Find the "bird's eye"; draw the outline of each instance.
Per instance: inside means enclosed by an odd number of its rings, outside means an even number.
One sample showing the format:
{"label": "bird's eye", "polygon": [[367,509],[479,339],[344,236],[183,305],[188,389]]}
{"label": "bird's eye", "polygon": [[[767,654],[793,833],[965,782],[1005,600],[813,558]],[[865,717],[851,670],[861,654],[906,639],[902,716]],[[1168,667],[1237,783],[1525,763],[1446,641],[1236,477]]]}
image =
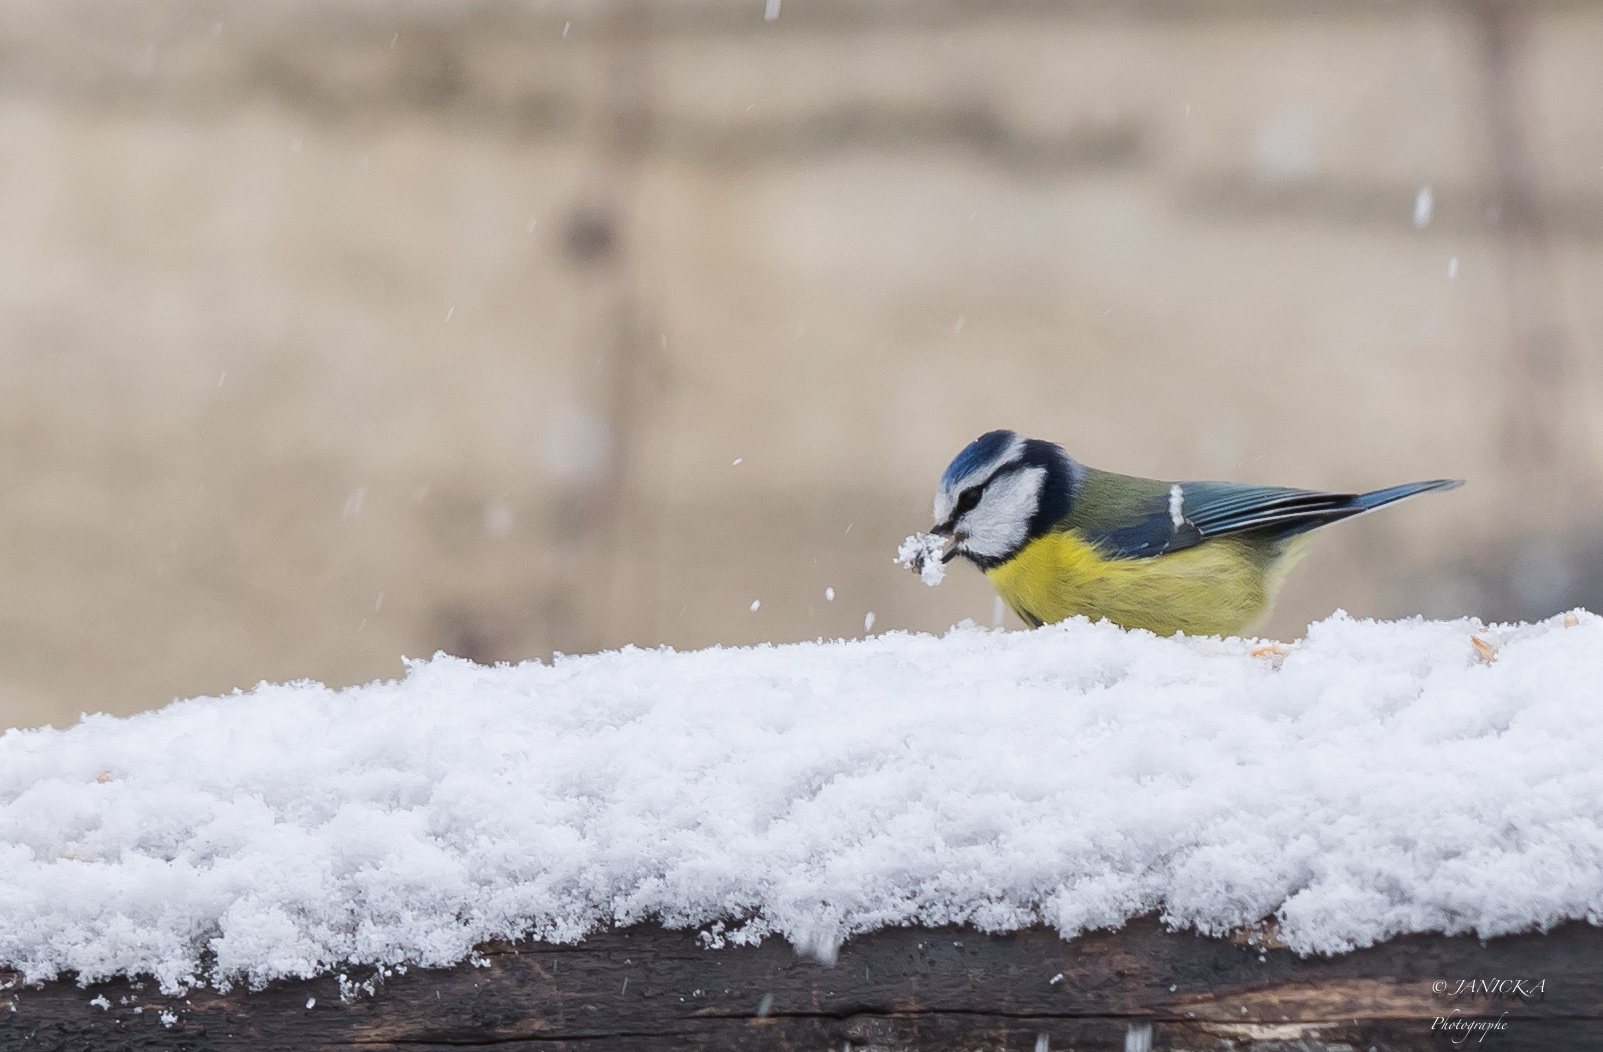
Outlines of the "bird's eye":
{"label": "bird's eye", "polygon": [[980,502],[981,492],[980,487],[969,487],[960,494],[956,504],[954,514],[961,515],[973,509]]}

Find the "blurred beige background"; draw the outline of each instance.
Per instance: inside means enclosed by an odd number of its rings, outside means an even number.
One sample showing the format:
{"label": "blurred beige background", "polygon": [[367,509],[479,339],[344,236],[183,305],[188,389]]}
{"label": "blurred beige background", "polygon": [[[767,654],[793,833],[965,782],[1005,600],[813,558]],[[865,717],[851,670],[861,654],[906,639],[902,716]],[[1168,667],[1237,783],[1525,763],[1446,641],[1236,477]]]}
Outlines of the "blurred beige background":
{"label": "blurred beige background", "polygon": [[890,563],[900,537],[927,526],[934,479],[964,442],[995,426],[1056,440],[1089,464],[1134,473],[1360,489],[1437,476],[1467,476],[1470,487],[1335,527],[1293,578],[1269,630],[1286,638],[1324,614],[1531,617],[1603,599],[1603,537],[1599,531],[1603,310],[1603,7],[1592,3],[1252,0],[1047,3],[1019,0],[621,0],[611,3],[324,0],[10,0],[0,14],[0,726],[29,726],[303,676],[341,685],[402,673],[402,654],[514,661],[631,643],[688,647],[859,635],[871,610],[875,631],[993,620],[990,587],[966,567],[932,590]]}

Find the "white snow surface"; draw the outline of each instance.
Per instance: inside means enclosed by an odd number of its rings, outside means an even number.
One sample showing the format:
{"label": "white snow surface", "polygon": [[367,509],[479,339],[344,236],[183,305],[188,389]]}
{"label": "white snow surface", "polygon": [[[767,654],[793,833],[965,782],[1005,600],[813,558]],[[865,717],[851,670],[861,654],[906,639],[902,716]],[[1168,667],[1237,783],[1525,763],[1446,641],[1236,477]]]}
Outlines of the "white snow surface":
{"label": "white snow surface", "polygon": [[1249,640],[1166,638],[1078,620],[1026,633],[960,627],[941,637],[893,633],[859,641],[679,652],[634,650],[491,668],[444,656],[411,664],[405,679],[337,691],[309,681],[184,702],[126,719],[90,715],[68,730],[7,731],[0,744],[0,961],[36,981],[71,970],[85,983],[120,973],[153,973],[165,986],[253,984],[358,964],[454,964],[491,936],[573,941],[602,926],[650,920],[702,928],[710,945],[780,935],[827,960],[845,937],[889,925],[966,923],[991,932],[1044,923],[1066,936],[1158,910],[1170,924],[1216,933],[1272,916],[1298,952],[1335,952],[1416,930],[1492,935],[1603,916],[1603,619],[1583,613],[1530,626],[1329,618],[1282,657]]}

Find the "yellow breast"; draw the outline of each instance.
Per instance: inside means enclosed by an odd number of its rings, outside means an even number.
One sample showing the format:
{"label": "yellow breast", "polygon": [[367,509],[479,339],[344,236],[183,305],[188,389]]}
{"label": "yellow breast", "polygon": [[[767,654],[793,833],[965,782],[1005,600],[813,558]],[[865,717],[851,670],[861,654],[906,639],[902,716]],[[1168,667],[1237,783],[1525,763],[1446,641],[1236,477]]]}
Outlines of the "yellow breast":
{"label": "yellow breast", "polygon": [[1143,628],[1164,636],[1183,631],[1189,635],[1227,635],[1243,633],[1266,614],[1286,572],[1302,552],[1302,537],[1285,546],[1225,536],[1175,552],[1145,559],[1106,559],[1074,531],[1048,534],[1028,543],[1013,559],[986,572],[998,593],[1022,619],[1031,624],[1056,622],[1080,614],[1094,620],[1105,618],[1126,628]]}

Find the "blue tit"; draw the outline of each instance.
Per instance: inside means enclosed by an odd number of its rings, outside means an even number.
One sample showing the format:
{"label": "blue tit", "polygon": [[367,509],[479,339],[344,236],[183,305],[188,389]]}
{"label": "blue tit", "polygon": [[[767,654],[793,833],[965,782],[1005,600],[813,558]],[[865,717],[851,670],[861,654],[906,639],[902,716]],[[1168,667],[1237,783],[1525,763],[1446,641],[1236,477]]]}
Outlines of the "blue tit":
{"label": "blue tit", "polygon": [[1244,633],[1265,618],[1288,571],[1302,555],[1311,530],[1425,492],[1457,488],[1463,480],[1432,480],[1357,495],[1219,482],[1164,482],[1098,470],[1078,463],[1056,444],[997,429],[980,437],[960,452],[942,475],[935,498],[933,534],[942,538],[941,561],[965,558],[984,571],[1003,600],[1031,627],[1080,615],[1161,634],[1226,635]]}

